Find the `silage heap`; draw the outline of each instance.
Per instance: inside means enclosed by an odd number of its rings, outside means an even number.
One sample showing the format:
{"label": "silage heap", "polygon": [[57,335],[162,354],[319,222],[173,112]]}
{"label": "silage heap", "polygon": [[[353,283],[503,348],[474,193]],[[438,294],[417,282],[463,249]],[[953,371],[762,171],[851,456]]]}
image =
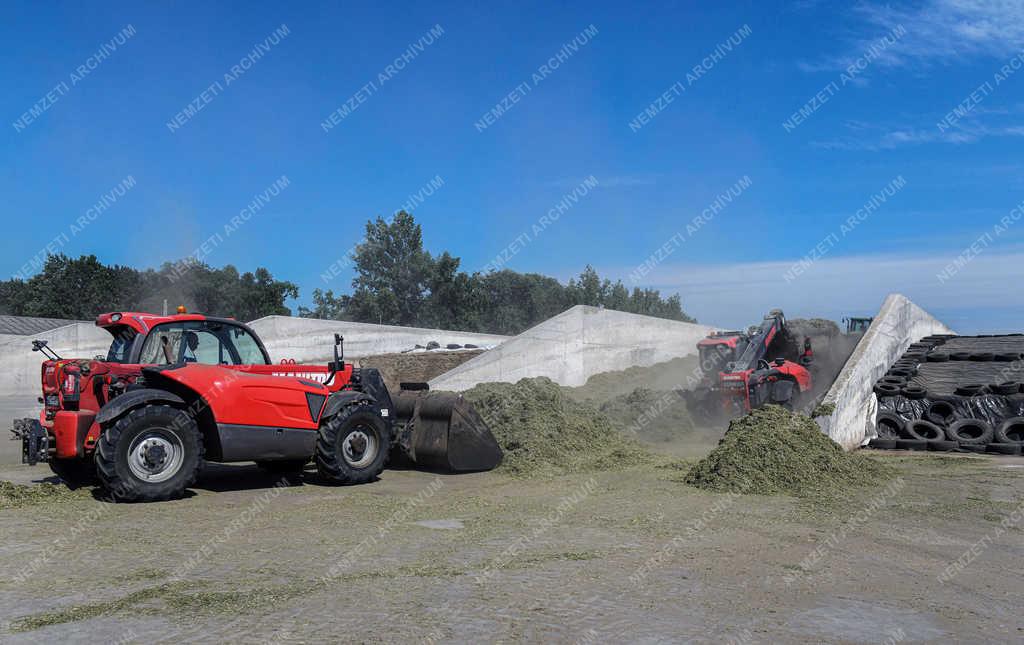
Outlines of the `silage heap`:
{"label": "silage heap", "polygon": [[686,477],[686,483],[711,491],[769,495],[786,494],[802,497],[836,498],[849,488],[876,485],[891,478],[894,474],[890,467],[863,455],[848,453],[822,433],[815,422],[808,417],[793,413],[779,406],[765,406],[731,422],[728,430],[718,447],[692,468]]}
{"label": "silage heap", "polygon": [[617,396],[600,405],[600,411],[610,419],[622,431],[641,440],[651,442],[668,442],[693,434],[695,423],[685,402],[679,394],[673,391],[657,391],[645,388],[637,388],[631,392]]}
{"label": "silage heap", "polygon": [[486,421],[504,451],[504,458],[501,469],[517,476],[545,476],[592,470],[620,468],[650,461],[652,457],[638,443],[622,436],[607,417],[589,405],[574,400],[557,384],[545,377],[523,379],[516,383],[483,383],[463,393]]}

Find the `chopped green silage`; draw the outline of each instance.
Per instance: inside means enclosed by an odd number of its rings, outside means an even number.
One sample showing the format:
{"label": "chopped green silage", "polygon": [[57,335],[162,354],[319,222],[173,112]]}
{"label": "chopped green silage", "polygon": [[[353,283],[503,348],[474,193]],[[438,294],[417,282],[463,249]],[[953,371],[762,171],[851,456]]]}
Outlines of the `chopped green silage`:
{"label": "chopped green silage", "polygon": [[64,502],[84,498],[84,490],[72,491],[67,486],[47,483],[28,485],[17,484],[7,481],[0,481],[0,509],[17,508]]}
{"label": "chopped green silage", "polygon": [[653,458],[639,443],[622,435],[608,418],[593,407],[570,398],[561,387],[546,377],[523,379],[516,383],[491,383],[481,384],[463,393],[485,420],[504,451],[502,470],[516,476],[547,476],[567,473],[620,468],[651,462]]}
{"label": "chopped green silage", "polygon": [[816,423],[808,417],[793,413],[779,406],[765,406],[731,422],[729,428],[719,446],[690,470],[685,479],[686,483],[711,491],[769,495],[784,494],[805,497],[836,498],[852,487],[876,486],[889,480],[895,475],[893,468],[867,456],[844,452],[841,447],[822,433]]}

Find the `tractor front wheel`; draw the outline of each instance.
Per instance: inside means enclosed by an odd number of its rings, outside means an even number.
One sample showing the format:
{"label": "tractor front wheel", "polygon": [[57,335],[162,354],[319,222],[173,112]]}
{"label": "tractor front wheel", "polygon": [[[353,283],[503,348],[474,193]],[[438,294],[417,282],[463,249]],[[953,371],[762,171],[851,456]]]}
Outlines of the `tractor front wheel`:
{"label": "tractor front wheel", "polygon": [[187,487],[195,482],[203,462],[203,444],[195,420],[182,410],[166,405],[149,405],[130,411],[102,432],[95,455],[96,470],[102,485],[115,501],[162,501],[181,497]]}
{"label": "tractor front wheel", "polygon": [[357,484],[369,482],[376,478],[384,468],[390,447],[390,440],[387,425],[373,406],[359,403],[346,407],[324,424],[319,431],[316,449],[316,459],[317,469],[321,476],[334,484]]}

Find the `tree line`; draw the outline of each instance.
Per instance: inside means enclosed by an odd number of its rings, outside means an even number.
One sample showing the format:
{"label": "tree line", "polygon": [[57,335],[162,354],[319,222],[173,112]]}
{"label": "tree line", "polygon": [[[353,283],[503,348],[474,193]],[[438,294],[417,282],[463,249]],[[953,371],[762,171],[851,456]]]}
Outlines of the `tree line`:
{"label": "tree line", "polygon": [[[421,226],[403,210],[389,222],[380,217],[367,223],[365,237],[349,255],[355,273],[350,294],[314,289],[311,307],[300,306],[297,314],[306,317],[504,334],[516,334],[575,305],[582,304],[682,321],[694,321],[683,311],[679,294],[663,297],[657,289],[626,288],[622,283],[601,278],[590,265],[566,284],[544,275],[506,270],[469,274],[460,270],[460,259],[446,251],[435,257],[423,248]],[[277,279],[264,267],[242,274],[231,264],[218,269],[192,259],[143,270],[121,265],[105,265],[93,255],[70,258],[61,254],[48,256],[40,272],[26,280],[15,278],[0,282],[0,314],[89,320],[104,311],[127,310],[161,312],[166,300],[172,310],[181,303],[190,310],[247,321],[268,315],[292,315],[286,301],[300,296],[296,283]]]}
{"label": "tree line", "polygon": [[291,311],[285,304],[286,299],[299,297],[298,287],[294,283],[276,280],[265,267],[243,273],[230,265],[217,269],[200,262],[184,261],[164,264],[158,269],[139,270],[124,265],[104,265],[93,255],[70,258],[62,254],[48,256],[39,273],[26,280],[14,278],[0,283],[0,314],[90,320],[103,311],[143,311],[161,313],[166,299],[170,312],[182,303],[191,311],[200,311],[209,315],[231,317],[246,321],[272,314],[290,315]]}

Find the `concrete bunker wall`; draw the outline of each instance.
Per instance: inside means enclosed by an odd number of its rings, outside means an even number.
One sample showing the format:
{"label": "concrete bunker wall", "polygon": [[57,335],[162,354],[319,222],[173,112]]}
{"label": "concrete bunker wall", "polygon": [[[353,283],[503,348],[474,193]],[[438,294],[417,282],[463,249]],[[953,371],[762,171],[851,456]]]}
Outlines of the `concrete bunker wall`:
{"label": "concrete bunker wall", "polygon": [[508,336],[442,330],[280,316],[268,316],[249,323],[262,339],[274,363],[284,359],[293,359],[300,363],[326,363],[332,359],[333,335],[338,332],[345,338],[344,348],[346,357],[360,357],[396,353],[411,349],[417,344],[424,345],[430,341],[437,341],[443,349],[447,344],[474,344],[481,348],[493,347],[507,340]]}
{"label": "concrete bunker wall", "polygon": [[874,384],[910,344],[927,335],[953,333],[947,326],[901,294],[889,294],[867,332],[863,336],[822,401],[821,407],[832,411],[814,419],[827,435],[847,450],[855,449],[875,435],[875,419],[878,402],[873,390]]}
{"label": "concrete bunker wall", "polygon": [[27,336],[17,336],[0,341],[0,364],[3,368],[0,372],[0,396],[28,396],[37,397],[41,395],[40,382],[40,365],[46,358],[40,353],[32,351],[31,341],[36,339],[47,340],[49,346],[61,356],[69,358],[91,358],[97,355],[106,355],[111,342],[111,335],[105,330],[90,323],[73,323],[55,329]]}
{"label": "concrete bunker wall", "polygon": [[594,374],[637,366],[647,366],[678,357],[695,354],[697,342],[714,329],[708,326],[675,321],[587,306],[578,305],[524,332],[501,345],[430,381],[431,389],[463,391],[483,382],[514,382],[522,378],[545,376],[562,385],[579,386]]}

